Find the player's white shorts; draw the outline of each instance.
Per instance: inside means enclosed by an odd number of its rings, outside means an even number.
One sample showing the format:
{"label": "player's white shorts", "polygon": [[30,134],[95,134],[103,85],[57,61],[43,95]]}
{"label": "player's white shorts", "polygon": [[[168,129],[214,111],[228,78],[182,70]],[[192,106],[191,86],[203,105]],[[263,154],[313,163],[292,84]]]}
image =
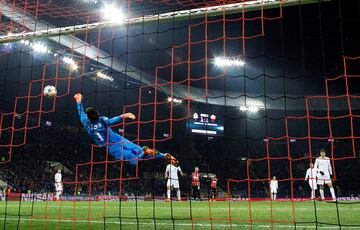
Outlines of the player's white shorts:
{"label": "player's white shorts", "polygon": [[317,184],[320,185],[328,184],[332,182],[329,173],[324,173],[324,175],[321,175],[320,172],[317,176],[318,180],[317,178]]}
{"label": "player's white shorts", "polygon": [[316,190],[317,188],[317,180],[315,179],[309,179],[308,184],[309,182],[309,185],[312,190]]}
{"label": "player's white shorts", "polygon": [[55,190],[58,191],[63,191],[63,188],[62,183],[55,183]]}
{"label": "player's white shorts", "polygon": [[275,188],[271,188],[270,191],[272,193],[277,193],[277,189]]}
{"label": "player's white shorts", "polygon": [[179,180],[173,179],[169,179],[168,178],[167,183],[168,188],[169,186],[175,188],[179,188]]}

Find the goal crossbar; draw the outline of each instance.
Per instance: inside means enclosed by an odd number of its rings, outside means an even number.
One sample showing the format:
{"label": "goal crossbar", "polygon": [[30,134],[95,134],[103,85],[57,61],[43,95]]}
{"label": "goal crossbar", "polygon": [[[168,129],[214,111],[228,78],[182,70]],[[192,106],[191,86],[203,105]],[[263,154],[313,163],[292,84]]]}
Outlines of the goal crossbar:
{"label": "goal crossbar", "polygon": [[[126,19],[119,23],[107,21],[84,24],[71,26],[54,28],[49,25],[49,28],[36,30],[28,32],[14,33],[10,33],[6,35],[0,36],[0,44],[14,42],[24,39],[31,39],[46,38],[79,33],[88,32],[111,27],[130,25],[135,25],[144,23],[163,22],[172,21],[191,20],[203,17],[212,17],[224,14],[231,14],[255,11],[261,9],[271,9],[279,7],[283,7],[316,3],[322,2],[331,0],[255,0],[251,1],[229,4],[207,7],[163,13],[162,14],[148,15]],[[16,13],[15,11],[12,15]]]}

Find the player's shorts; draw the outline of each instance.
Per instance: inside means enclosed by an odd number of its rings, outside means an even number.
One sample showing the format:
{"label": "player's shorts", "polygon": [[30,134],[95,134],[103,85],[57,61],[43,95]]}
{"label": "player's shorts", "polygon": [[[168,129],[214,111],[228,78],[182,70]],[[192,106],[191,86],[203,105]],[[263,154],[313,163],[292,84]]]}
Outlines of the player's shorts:
{"label": "player's shorts", "polygon": [[58,191],[63,191],[63,188],[62,183],[55,183],[55,190]]}
{"label": "player's shorts", "polygon": [[277,193],[277,189],[275,188],[271,188],[270,191],[272,193]]}
{"label": "player's shorts", "polygon": [[179,188],[179,180],[173,179],[169,179],[168,178],[167,183],[168,188],[169,186],[175,188]]}
{"label": "player's shorts", "polygon": [[315,179],[310,179],[308,182],[311,189],[316,190],[317,188],[317,180]]}
{"label": "player's shorts", "polygon": [[317,178],[317,184],[320,185],[328,184],[332,182],[329,173],[324,173],[324,175],[321,175],[320,172],[317,176],[318,180]]}

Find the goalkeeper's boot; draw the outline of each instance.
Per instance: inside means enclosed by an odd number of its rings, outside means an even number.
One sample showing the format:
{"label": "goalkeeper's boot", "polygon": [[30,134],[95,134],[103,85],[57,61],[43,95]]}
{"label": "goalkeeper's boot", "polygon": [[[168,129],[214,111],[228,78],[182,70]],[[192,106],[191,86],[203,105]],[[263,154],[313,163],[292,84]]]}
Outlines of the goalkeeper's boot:
{"label": "goalkeeper's boot", "polygon": [[155,149],[152,149],[147,146],[143,146],[143,151],[145,155],[149,155],[154,156],[159,154],[159,151]]}
{"label": "goalkeeper's boot", "polygon": [[164,157],[165,159],[166,160],[170,163],[177,167],[179,165],[179,161],[174,157],[170,154],[169,153],[165,153]]}

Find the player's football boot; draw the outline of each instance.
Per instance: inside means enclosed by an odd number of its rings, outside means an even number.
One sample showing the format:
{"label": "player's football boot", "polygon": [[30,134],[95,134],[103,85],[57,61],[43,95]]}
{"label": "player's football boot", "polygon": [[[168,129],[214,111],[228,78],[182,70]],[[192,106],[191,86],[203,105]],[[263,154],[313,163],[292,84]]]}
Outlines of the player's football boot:
{"label": "player's football boot", "polygon": [[169,153],[165,153],[165,158],[168,162],[174,164],[172,165],[177,166],[179,165],[179,161],[174,157],[170,154]]}
{"label": "player's football boot", "polygon": [[143,146],[143,151],[145,155],[150,155],[154,156],[160,153],[159,152],[159,151],[155,149],[152,149],[147,146]]}

